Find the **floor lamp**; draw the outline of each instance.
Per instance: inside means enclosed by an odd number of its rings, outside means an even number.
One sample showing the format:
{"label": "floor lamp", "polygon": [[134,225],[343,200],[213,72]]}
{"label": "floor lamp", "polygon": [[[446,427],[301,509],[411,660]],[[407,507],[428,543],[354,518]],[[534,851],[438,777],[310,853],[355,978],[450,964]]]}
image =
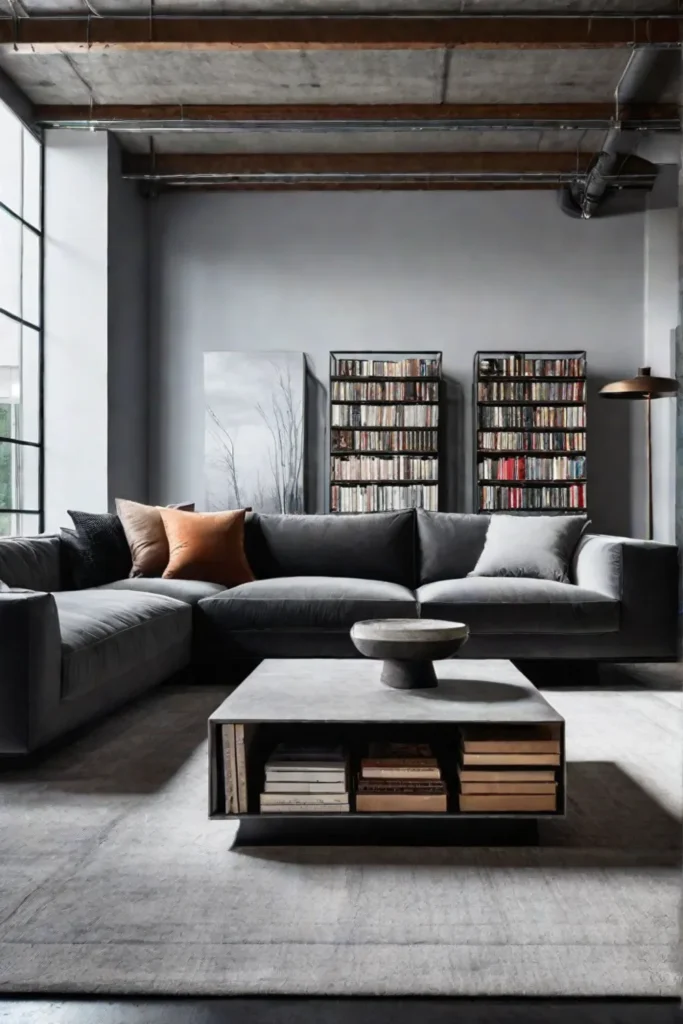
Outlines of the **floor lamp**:
{"label": "floor lamp", "polygon": [[605,385],[599,393],[602,398],[628,400],[641,400],[646,402],[646,440],[648,515],[647,520],[647,539],[652,541],[653,525],[653,502],[651,402],[655,399],[675,397],[678,391],[678,383],[674,378],[652,377],[650,367],[641,367],[634,378],[619,381]]}

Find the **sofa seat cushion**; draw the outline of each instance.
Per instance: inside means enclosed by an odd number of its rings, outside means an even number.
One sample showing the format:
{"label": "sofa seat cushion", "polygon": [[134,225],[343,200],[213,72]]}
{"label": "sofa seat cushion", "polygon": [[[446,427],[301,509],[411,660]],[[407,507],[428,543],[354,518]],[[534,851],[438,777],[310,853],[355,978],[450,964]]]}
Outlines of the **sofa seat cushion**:
{"label": "sofa seat cushion", "polygon": [[165,579],[158,577],[137,577],[116,581],[98,588],[99,591],[111,590],[155,594],[168,597],[185,602],[194,606],[203,598],[218,595],[226,589],[223,585],[198,581],[188,581],[177,579]]}
{"label": "sofa seat cushion", "polygon": [[348,630],[358,620],[369,618],[396,617],[417,617],[417,606],[414,594],[403,586],[383,581],[338,577],[307,577],[296,576],[259,580],[235,587],[218,596],[202,600],[200,607],[205,616],[218,627],[232,631],[248,630],[321,629],[336,631]]}
{"label": "sofa seat cushion", "polygon": [[69,699],[95,688],[111,686],[137,678],[159,681],[188,666],[190,658],[192,622],[192,609],[187,603],[158,595],[91,589],[54,594],[60,626],[62,654],[62,699]]}
{"label": "sofa seat cushion", "polygon": [[417,594],[422,616],[461,621],[468,625],[473,634],[555,633],[560,634],[613,632],[620,628],[620,602],[602,594],[565,583],[535,579],[500,577],[475,577],[426,584],[418,589]]}

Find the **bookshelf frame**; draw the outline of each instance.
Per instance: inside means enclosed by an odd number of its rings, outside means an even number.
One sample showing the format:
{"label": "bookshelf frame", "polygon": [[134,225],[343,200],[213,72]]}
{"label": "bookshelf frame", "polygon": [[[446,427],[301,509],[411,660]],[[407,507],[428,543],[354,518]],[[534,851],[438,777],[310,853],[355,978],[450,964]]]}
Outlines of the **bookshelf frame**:
{"label": "bookshelf frame", "polygon": [[[473,363],[473,500],[475,513],[491,515],[499,513],[529,515],[586,515],[588,503],[587,477],[587,392],[586,351],[579,349],[561,350],[501,349],[497,350],[480,350],[475,353]],[[572,478],[565,480],[500,480],[480,475],[480,460],[484,458],[527,457],[551,458],[584,456],[586,469],[582,478]],[[581,483],[584,488],[584,505],[580,507],[562,506],[521,509],[488,509],[483,507],[480,490],[482,486],[533,488],[572,486]],[[480,426],[480,409],[497,407],[502,408],[512,407],[553,408],[583,408],[583,426],[579,427],[484,427]],[[479,400],[479,383],[584,383],[584,400],[527,400],[521,399],[499,400]],[[494,433],[499,432],[526,434],[541,433],[553,434],[584,433],[583,450],[565,448],[544,450],[508,449],[482,449],[479,444],[479,435],[481,431]],[[584,375],[557,375],[481,374],[480,366],[483,359],[501,359],[505,358],[558,359],[583,359]]]}
{"label": "bookshelf frame", "polygon": [[[361,350],[334,350],[329,353],[328,429],[329,430],[327,472],[328,510],[336,515],[358,515],[365,510],[340,512],[333,508],[333,486],[394,486],[437,485],[437,509],[442,509],[444,497],[443,476],[444,398],[443,353],[439,350],[368,350]],[[333,474],[334,457],[343,456],[373,456],[397,458],[401,456],[433,458],[436,464],[436,477],[431,480],[399,480],[365,479],[343,481],[335,480]],[[432,427],[396,427],[378,426],[340,427],[332,423],[334,407],[365,405],[404,407],[428,406],[438,409],[438,424]],[[425,448],[388,451],[353,449],[338,449],[333,446],[334,431],[346,429],[364,431],[370,433],[413,431],[420,433],[430,431],[436,433],[436,448],[430,451]],[[358,400],[333,398],[334,384],[339,383],[432,383],[437,385],[438,400]],[[338,360],[343,359],[398,361],[409,358],[438,360],[439,374],[422,376],[408,375],[344,375],[336,373]]]}

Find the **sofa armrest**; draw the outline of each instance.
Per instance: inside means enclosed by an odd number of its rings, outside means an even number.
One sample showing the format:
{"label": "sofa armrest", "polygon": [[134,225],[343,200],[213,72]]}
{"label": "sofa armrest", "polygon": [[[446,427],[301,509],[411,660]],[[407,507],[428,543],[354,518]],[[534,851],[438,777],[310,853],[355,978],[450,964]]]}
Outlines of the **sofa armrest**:
{"label": "sofa armrest", "polygon": [[601,535],[586,535],[579,543],[572,564],[572,581],[582,588],[603,594],[621,603],[621,630],[625,635],[626,644],[625,655],[643,659],[649,658],[677,657],[678,647],[679,564],[677,546],[641,540]]}
{"label": "sofa armrest", "polygon": [[56,605],[52,595],[44,592],[4,590],[0,592],[0,754],[19,754],[28,752],[40,744],[59,703],[61,684],[61,639]]}

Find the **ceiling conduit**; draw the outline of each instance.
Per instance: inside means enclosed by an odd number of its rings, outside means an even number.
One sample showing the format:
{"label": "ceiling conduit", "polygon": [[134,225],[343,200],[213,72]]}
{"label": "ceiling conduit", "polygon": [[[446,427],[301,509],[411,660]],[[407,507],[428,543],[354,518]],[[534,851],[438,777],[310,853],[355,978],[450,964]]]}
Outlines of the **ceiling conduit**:
{"label": "ceiling conduit", "polygon": [[564,213],[577,218],[589,219],[597,214],[610,186],[623,163],[633,152],[638,142],[638,133],[624,129],[622,118],[622,107],[636,101],[646,82],[652,75],[658,56],[657,48],[644,47],[633,49],[615,90],[615,113],[613,125],[606,134],[601,151],[595,157],[585,177],[564,188],[560,194],[560,204]]}

